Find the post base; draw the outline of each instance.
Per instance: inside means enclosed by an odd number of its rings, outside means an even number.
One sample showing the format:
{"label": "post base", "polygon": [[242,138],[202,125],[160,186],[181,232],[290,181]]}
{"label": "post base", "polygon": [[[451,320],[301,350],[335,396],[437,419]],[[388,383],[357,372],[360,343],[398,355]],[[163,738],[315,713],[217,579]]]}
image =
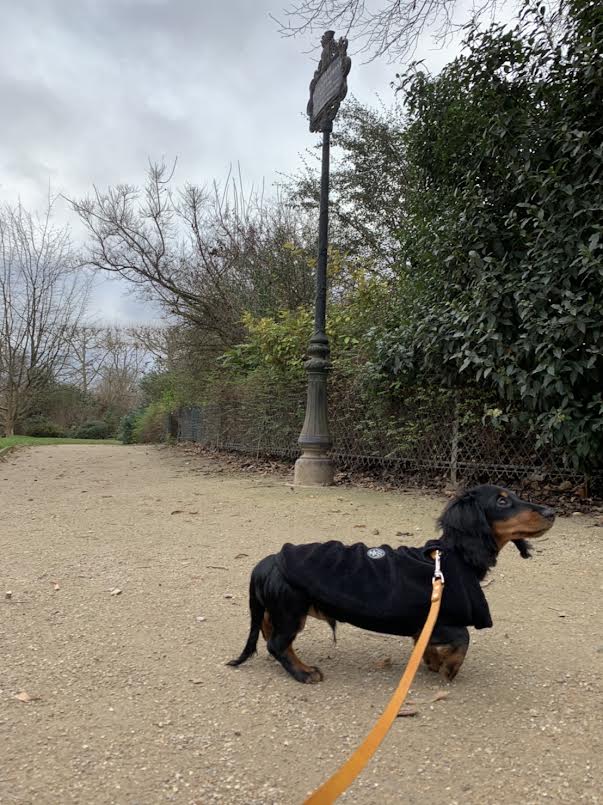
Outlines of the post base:
{"label": "post base", "polygon": [[327,456],[323,453],[319,454],[305,453],[295,462],[294,475],[294,485],[305,486],[328,486],[333,485],[335,468],[332,459]]}

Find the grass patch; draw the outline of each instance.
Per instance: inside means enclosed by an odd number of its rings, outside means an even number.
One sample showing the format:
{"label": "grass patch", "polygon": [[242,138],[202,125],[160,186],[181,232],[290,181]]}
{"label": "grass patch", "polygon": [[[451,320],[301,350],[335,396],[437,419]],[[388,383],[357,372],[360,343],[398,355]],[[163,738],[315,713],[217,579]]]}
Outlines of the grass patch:
{"label": "grass patch", "polygon": [[18,445],[49,445],[72,444],[121,444],[117,439],[105,439],[101,440],[89,439],[63,438],[45,437],[35,437],[18,435],[9,437],[0,437],[0,450],[6,447]]}

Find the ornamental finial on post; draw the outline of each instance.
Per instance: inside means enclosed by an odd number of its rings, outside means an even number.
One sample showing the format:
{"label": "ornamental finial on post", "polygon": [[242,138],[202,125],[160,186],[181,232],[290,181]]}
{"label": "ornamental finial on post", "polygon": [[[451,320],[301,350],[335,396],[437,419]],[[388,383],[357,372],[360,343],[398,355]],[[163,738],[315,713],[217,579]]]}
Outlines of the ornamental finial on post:
{"label": "ornamental finial on post", "polygon": [[321,38],[322,51],[319,63],[310,84],[310,96],[307,107],[307,113],[310,120],[310,131],[314,132],[323,131],[331,126],[339,108],[341,102],[347,94],[347,76],[351,68],[351,59],[347,54],[348,40],[343,36],[336,42],[334,30],[327,30]]}

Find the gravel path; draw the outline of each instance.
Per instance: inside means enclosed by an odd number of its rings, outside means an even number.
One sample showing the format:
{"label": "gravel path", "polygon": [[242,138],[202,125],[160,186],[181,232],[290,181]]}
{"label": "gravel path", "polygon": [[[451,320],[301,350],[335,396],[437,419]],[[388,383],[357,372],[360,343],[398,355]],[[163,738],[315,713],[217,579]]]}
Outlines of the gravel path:
{"label": "gravel path", "polygon": [[[240,651],[248,631],[247,582],[254,561],[288,541],[310,541],[335,537],[351,542],[420,544],[432,535],[444,498],[343,488],[292,490],[283,478],[228,474],[215,462],[170,449],[77,445],[22,449],[0,464],[0,803],[100,803],[295,804],[330,774],[363,737],[387,701],[409,656],[410,642],[341,626],[336,647],[325,624],[312,620],[296,644],[304,661],[319,664],[327,677],[322,684],[302,687],[289,678],[260,645],[259,655],[237,670],[223,665]],[[509,549],[502,557],[486,590],[496,627],[474,634],[470,652],[457,680],[447,687],[425,669],[419,672],[411,695],[419,714],[398,719],[380,750],[341,802],[359,805],[601,803],[602,718],[601,671],[603,663],[601,530],[589,516],[560,518],[529,563]],[[443,687],[449,696],[431,701]]]}

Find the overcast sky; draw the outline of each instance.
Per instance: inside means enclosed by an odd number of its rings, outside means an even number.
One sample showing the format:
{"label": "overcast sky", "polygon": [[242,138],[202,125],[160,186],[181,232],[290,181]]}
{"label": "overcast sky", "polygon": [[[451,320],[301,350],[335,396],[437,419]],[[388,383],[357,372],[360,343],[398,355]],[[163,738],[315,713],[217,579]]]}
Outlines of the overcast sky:
{"label": "overcast sky", "polygon": [[[294,172],[302,154],[318,137],[309,133],[305,113],[309,83],[320,51],[319,36],[296,39],[281,38],[270,13],[280,17],[285,0],[0,0],[0,201],[21,201],[32,210],[43,206],[49,188],[74,198],[86,194],[94,183],[102,187],[121,182],[141,184],[148,159],[178,159],[176,181],[202,184],[226,177],[229,165],[239,163],[246,183],[273,185],[279,173]],[[360,101],[375,104],[379,94],[387,104],[393,97],[389,86],[397,67],[382,61],[366,65],[355,56],[352,42],[353,67],[348,81],[350,90]],[[99,281],[94,296],[94,312],[103,318],[126,321],[149,319],[149,308],[135,301],[120,284]],[[456,54],[458,40],[441,50],[425,37],[417,52],[435,72]],[[64,221],[70,214],[63,208],[58,214]]]}

